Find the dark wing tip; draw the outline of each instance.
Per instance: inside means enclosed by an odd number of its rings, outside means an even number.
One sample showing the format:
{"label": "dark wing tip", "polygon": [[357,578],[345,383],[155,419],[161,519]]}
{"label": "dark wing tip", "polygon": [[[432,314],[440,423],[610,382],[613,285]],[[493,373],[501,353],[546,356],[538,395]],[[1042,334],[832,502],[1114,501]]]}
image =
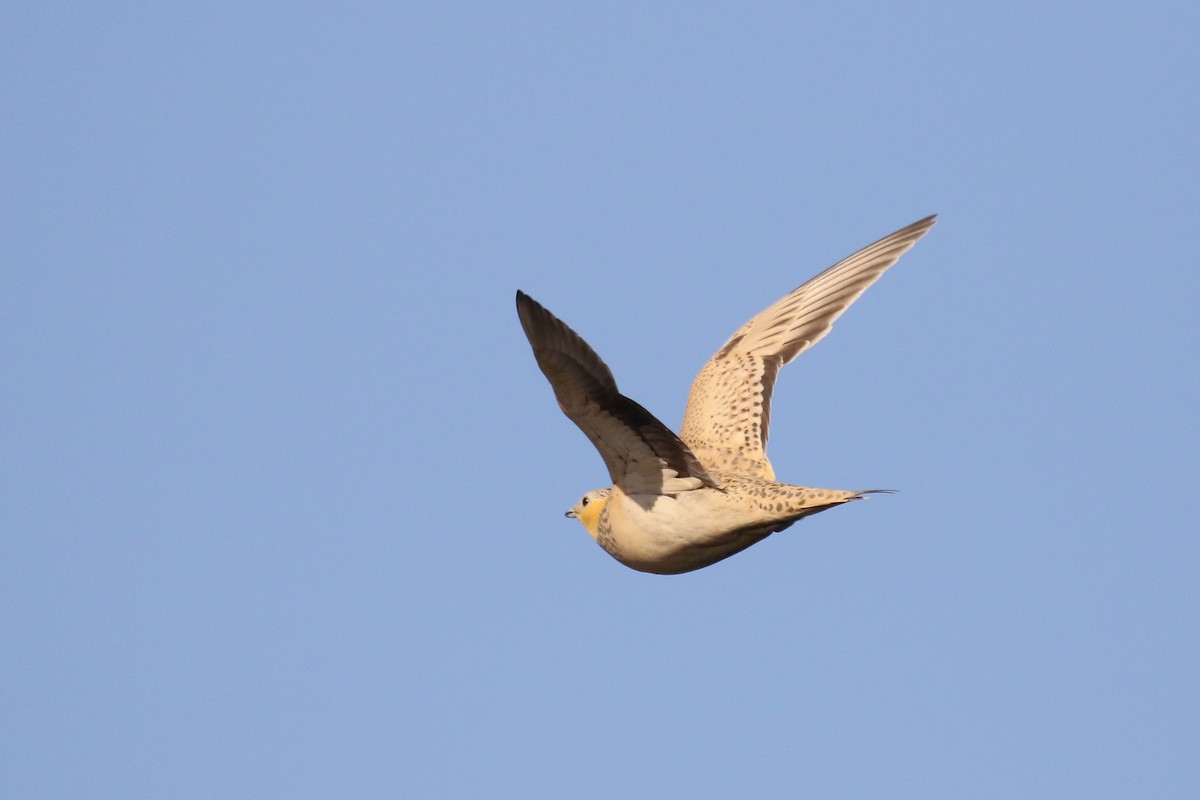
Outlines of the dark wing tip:
{"label": "dark wing tip", "polygon": [[516,295],[516,307],[521,324],[529,341],[536,349],[539,343],[554,332],[562,328],[568,328],[533,298],[518,289]]}
{"label": "dark wing tip", "polygon": [[515,301],[518,314],[523,323],[530,316],[533,309],[542,307],[534,300],[521,290],[517,290]]}
{"label": "dark wing tip", "polygon": [[569,326],[530,296],[519,290],[516,294],[516,306],[520,322],[540,368],[557,390],[556,375],[565,362],[571,362],[606,392],[617,392],[617,386],[610,370],[596,352]]}
{"label": "dark wing tip", "polygon": [[912,231],[921,231],[923,233],[933,227],[936,223],[938,219],[938,214],[934,213],[907,226],[907,230]]}

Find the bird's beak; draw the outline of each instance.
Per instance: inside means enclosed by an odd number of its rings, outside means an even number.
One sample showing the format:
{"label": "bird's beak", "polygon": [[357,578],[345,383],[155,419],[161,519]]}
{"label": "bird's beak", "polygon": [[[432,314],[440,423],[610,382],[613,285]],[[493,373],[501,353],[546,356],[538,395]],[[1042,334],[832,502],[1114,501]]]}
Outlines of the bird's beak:
{"label": "bird's beak", "polygon": [[568,518],[576,518],[577,516],[574,510],[569,510],[565,512],[564,516]]}

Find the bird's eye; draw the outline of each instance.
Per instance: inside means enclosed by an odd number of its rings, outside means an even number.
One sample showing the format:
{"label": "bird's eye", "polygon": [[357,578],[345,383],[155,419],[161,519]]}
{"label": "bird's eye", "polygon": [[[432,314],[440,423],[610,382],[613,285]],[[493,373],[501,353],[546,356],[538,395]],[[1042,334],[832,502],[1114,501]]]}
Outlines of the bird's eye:
{"label": "bird's eye", "polygon": [[587,506],[590,501],[590,499],[586,496],[584,496],[581,501],[581,505],[585,507]]}

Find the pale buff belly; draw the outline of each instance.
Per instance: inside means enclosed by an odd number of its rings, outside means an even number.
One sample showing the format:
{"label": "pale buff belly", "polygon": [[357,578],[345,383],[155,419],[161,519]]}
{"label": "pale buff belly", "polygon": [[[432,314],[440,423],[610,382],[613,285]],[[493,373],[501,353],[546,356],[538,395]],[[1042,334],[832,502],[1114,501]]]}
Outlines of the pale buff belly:
{"label": "pale buff belly", "polygon": [[700,569],[737,553],[763,539],[771,533],[787,527],[795,520],[768,519],[762,514],[748,509],[735,498],[714,490],[703,489],[671,497],[659,495],[625,495],[616,491],[605,507],[605,522],[597,541],[615,558],[633,569],[660,574],[675,574]]}

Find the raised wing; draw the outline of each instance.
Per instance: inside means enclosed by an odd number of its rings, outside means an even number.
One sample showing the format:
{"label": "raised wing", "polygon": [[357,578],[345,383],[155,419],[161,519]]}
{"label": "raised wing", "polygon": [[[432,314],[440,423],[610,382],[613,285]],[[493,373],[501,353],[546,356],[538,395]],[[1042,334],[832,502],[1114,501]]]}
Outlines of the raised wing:
{"label": "raised wing", "polygon": [[552,386],[560,408],[587,436],[602,456],[613,482],[627,493],[672,493],[716,484],[686,445],[669,429],[639,404],[620,394],[610,370],[590,346],[564,323],[527,295],[518,291],[516,297],[518,315],[539,366]]}
{"label": "raised wing", "polygon": [[701,370],[691,389],[680,436],[704,465],[715,472],[774,479],[774,473],[765,452],[768,435],[771,398],[778,370],[828,333],[836,319],[935,224],[936,215],[918,221],[870,245],[819,274],[764,310],[739,329]]}

